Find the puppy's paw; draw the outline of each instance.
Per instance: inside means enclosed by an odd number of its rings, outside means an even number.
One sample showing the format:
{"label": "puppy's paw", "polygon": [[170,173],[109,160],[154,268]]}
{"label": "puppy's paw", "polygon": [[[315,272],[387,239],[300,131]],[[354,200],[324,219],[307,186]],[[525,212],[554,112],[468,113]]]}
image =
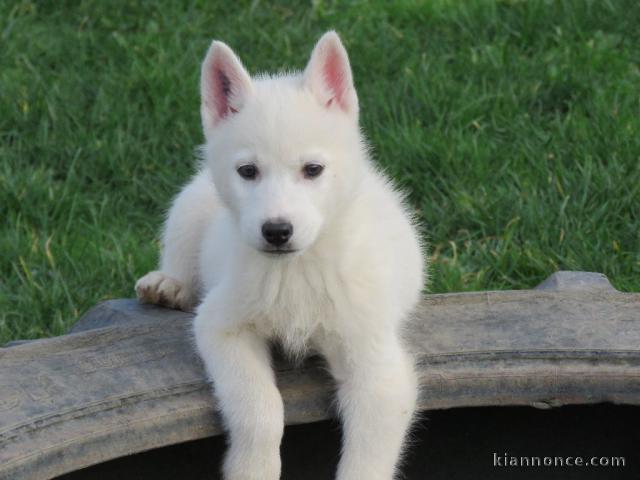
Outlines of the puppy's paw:
{"label": "puppy's paw", "polygon": [[187,287],[177,280],[159,271],[152,271],[147,274],[138,280],[135,286],[136,294],[140,301],[165,306],[171,308],[187,311],[192,311],[194,307],[194,297]]}
{"label": "puppy's paw", "polygon": [[233,459],[234,455],[231,450],[227,455],[223,469],[224,473],[223,477],[227,480],[276,480],[280,479],[281,469],[281,462],[278,453],[270,456],[259,455],[255,456],[251,455],[240,455]]}

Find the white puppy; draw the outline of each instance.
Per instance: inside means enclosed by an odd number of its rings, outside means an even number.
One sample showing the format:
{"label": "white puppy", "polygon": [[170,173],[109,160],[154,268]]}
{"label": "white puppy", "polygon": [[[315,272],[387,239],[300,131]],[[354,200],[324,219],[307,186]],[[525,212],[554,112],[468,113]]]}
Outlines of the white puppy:
{"label": "white puppy", "polygon": [[285,350],[298,357],[312,349],[325,357],[338,386],[337,397],[344,433],[343,451],[337,474],[339,480],[392,480],[416,405],[417,385],[412,359],[400,340],[403,323],[419,298],[423,282],[423,258],[418,236],[401,196],[371,162],[358,122],[358,103],[347,54],[336,32],[328,32],[318,41],[304,72],[251,78],[229,46],[214,40],[201,67],[201,116],[206,139],[204,167],[175,199],[165,226],[160,270],[145,275],[135,286],[141,300],[188,310],[198,306],[194,327],[197,348],[211,377],[231,443],[223,466],[226,480],[278,480],[281,471],[280,448],[284,425],[283,404],[270,362],[270,341],[280,342]]}

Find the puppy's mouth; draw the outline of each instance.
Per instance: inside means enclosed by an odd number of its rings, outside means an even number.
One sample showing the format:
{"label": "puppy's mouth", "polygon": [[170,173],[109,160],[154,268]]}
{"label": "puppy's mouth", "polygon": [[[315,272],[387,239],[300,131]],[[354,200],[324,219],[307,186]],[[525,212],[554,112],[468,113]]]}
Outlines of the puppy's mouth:
{"label": "puppy's mouth", "polygon": [[260,250],[262,252],[269,255],[278,256],[285,256],[289,254],[292,254],[297,252],[297,250],[289,248],[265,248]]}

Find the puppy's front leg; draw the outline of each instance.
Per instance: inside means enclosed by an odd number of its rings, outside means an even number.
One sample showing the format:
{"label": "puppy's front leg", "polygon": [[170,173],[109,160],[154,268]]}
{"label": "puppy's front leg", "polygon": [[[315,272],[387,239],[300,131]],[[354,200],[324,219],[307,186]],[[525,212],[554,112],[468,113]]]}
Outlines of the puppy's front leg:
{"label": "puppy's front leg", "polygon": [[284,412],[282,398],[277,388],[271,363],[269,347],[266,340],[247,327],[233,328],[220,328],[209,315],[221,313],[208,311],[206,301],[197,316],[194,325],[197,347],[214,385],[215,394],[219,401],[221,411],[230,439],[230,444],[225,460],[223,470],[225,480],[279,480],[281,470],[280,447],[284,426]]}
{"label": "puppy's front leg", "polygon": [[326,352],[330,367],[338,383],[338,402],[343,424],[343,449],[336,480],[389,480],[393,478],[407,432],[414,414],[417,397],[417,383],[412,360],[404,350],[396,336],[390,333],[388,337],[368,342],[358,339],[354,345],[343,344],[334,346]]}

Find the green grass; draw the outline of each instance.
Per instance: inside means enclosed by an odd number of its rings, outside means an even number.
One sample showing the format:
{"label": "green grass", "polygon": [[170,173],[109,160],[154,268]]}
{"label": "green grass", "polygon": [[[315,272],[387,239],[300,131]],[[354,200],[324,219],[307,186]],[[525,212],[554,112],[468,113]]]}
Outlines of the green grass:
{"label": "green grass", "polygon": [[424,222],[433,262],[431,292],[532,287],[557,269],[604,271],[621,291],[640,291],[640,5],[637,0],[498,1],[300,2],[295,6],[273,6],[269,2],[81,1],[0,1],[0,341],[60,334],[98,300],[132,295],[133,281],[157,263],[158,231],[167,203],[193,170],[194,149],[201,141],[198,90],[199,65],[212,37],[229,42],[252,72],[304,66],[311,48],[323,30],[337,28],[349,49],[360,99],[363,125],[378,160],[406,190]]}

